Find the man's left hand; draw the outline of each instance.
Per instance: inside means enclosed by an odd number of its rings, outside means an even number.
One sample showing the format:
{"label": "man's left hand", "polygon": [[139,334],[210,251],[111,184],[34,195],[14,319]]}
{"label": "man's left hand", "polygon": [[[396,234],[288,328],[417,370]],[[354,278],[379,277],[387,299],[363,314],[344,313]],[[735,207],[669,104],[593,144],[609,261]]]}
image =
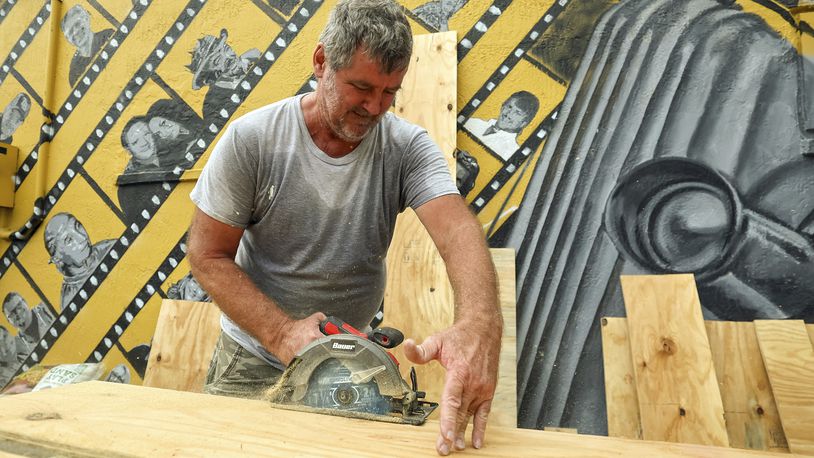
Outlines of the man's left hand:
{"label": "man's left hand", "polygon": [[487,332],[476,332],[465,323],[456,322],[453,326],[429,337],[419,346],[411,339],[404,341],[404,351],[407,358],[417,364],[423,364],[436,359],[446,370],[445,385],[441,401],[440,424],[440,434],[436,444],[436,450],[441,455],[448,455],[452,449],[461,450],[465,449],[465,434],[470,418],[473,418],[472,445],[477,449],[483,445],[487,421],[497,381],[497,375],[500,347],[500,335],[491,335]]}

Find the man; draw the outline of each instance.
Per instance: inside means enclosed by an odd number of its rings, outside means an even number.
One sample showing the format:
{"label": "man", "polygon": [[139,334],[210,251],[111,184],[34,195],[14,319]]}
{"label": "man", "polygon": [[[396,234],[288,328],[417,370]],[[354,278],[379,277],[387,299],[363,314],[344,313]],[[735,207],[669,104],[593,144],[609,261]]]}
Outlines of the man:
{"label": "man", "polygon": [[517,141],[517,136],[531,121],[535,116],[539,107],[539,102],[536,96],[526,91],[518,91],[513,94],[502,104],[498,119],[491,119],[487,121],[476,118],[471,118],[463,125],[466,129],[478,138],[481,142],[504,160],[507,161],[519,148]]}
{"label": "man", "polygon": [[406,357],[418,364],[438,360],[448,371],[441,403],[441,433],[435,446],[441,455],[465,447],[464,433],[470,418],[474,420],[472,444],[481,448],[496,381],[502,323],[496,291],[496,276],[480,225],[458,194],[441,153],[424,130],[387,113],[406,72],[412,49],[411,30],[400,6],[392,0],[342,0],[332,12],[313,54],[313,69],[319,83],[316,91],[268,105],[231,123],[214,150],[191,196],[197,207],[189,233],[189,260],[195,277],[223,311],[221,334],[207,379],[206,392],[239,395],[242,388],[255,394],[272,384],[302,347],[321,336],[317,323],[333,314],[361,329],[374,317],[383,298],[386,279],[384,260],[398,213],[411,206],[430,234],[445,261],[456,299],[455,324],[418,345],[409,338],[404,344]]}
{"label": "man", "polygon": [[18,292],[11,292],[3,299],[3,311],[9,323],[17,329],[19,335],[23,340],[27,344],[32,348],[36,345],[54,321],[54,318],[50,310],[42,302],[30,310],[24,298]]}
{"label": "man", "polygon": [[149,126],[149,121],[146,116],[134,116],[125,126],[122,131],[121,138],[122,145],[131,156],[130,160],[126,166],[123,173],[128,174],[159,170],[161,167],[159,160],[155,136]]}
{"label": "man", "polygon": [[209,85],[208,91],[203,103],[203,119],[211,119],[225,105],[227,98],[243,79],[260,55],[260,51],[254,47],[239,56],[227,42],[228,34],[227,29],[222,29],[218,38],[213,35],[206,35],[197,41],[192,53],[192,62],[186,67],[193,73],[192,90],[198,90]]}
{"label": "man", "polygon": [[52,217],[46,226],[44,233],[44,241],[46,249],[50,256],[50,261],[64,277],[61,292],[61,307],[64,309],[96,268],[115,242],[114,239],[104,240],[92,245],[90,238],[84,227],[72,214],[60,213]]}
{"label": "man", "polygon": [[75,5],[67,11],[61,22],[61,29],[68,42],[77,48],[71,60],[69,71],[69,83],[73,87],[91,63],[96,55],[112,36],[113,30],[107,29],[94,33],[90,28],[90,13],[79,5]]}
{"label": "man", "polygon": [[26,358],[30,350],[20,337],[12,335],[5,326],[0,325],[0,387],[5,386],[14,375],[19,367],[21,362]]}
{"label": "man", "polygon": [[29,113],[31,106],[31,102],[28,95],[21,92],[16,95],[8,104],[0,115],[0,142],[11,144],[13,141],[13,134],[26,118]]}

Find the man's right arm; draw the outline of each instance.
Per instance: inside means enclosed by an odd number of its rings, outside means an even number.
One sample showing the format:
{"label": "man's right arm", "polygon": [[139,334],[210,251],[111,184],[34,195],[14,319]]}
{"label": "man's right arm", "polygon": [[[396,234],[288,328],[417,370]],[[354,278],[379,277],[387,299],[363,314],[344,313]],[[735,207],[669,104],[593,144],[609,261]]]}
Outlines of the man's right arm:
{"label": "man's right arm", "polygon": [[301,320],[296,320],[285,314],[273,300],[264,294],[235,262],[235,256],[244,229],[220,222],[196,208],[189,231],[188,240],[188,256],[193,276],[223,312],[233,321],[256,338],[264,347],[286,365],[302,347],[321,336],[318,325],[326,316],[321,313],[316,313]]}

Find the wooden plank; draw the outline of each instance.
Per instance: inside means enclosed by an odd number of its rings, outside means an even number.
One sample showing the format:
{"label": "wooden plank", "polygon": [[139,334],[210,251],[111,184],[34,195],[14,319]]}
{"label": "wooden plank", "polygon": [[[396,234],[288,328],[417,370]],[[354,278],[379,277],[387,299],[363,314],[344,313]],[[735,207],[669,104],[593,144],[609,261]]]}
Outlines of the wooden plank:
{"label": "wooden plank", "polygon": [[807,331],[808,333],[813,347],[814,345],[814,324],[808,324],[806,325]]}
{"label": "wooden plank", "polygon": [[642,439],[641,423],[633,363],[631,357],[631,352],[626,318],[604,317],[601,321],[602,345],[608,429],[608,436],[635,439]]}
{"label": "wooden plank", "polygon": [[[397,457],[437,456],[434,448],[439,424],[433,420],[419,427],[273,409],[265,402],[104,382],[88,382],[38,392],[4,397],[0,411],[0,440],[19,440],[76,450],[92,451],[98,456],[251,456]],[[504,457],[633,456],[688,457],[706,456],[714,457],[789,456],[760,452],[686,444],[673,444],[502,427],[488,428],[484,449],[475,451],[471,447],[455,456]]]}
{"label": "wooden plank", "polygon": [[498,377],[498,383],[493,401],[488,424],[490,426],[517,427],[516,372],[516,344],[516,290],[515,267],[515,253],[513,249],[505,248],[492,248],[491,252],[497,273],[499,289],[499,297],[504,323]]}
{"label": "wooden plank", "polygon": [[725,446],[729,444],[724,419],[723,408],[693,275],[669,275],[621,276],[621,282],[627,315],[632,357],[642,424],[643,439]]}
{"label": "wooden plank", "polygon": [[804,323],[798,320],[756,320],[754,324],[761,353],[768,375],[790,451],[794,453],[814,455],[814,370],[814,351]]}
{"label": "wooden plank", "polygon": [[[398,217],[394,235],[387,257],[387,283],[384,301],[384,325],[401,329],[406,338],[413,338],[418,342],[452,324],[454,315],[453,295],[444,264],[431,239],[413,211],[408,209]],[[396,99],[395,113],[425,128],[446,157],[454,177],[454,150],[457,132],[455,122],[457,73],[456,32],[415,36],[412,62]],[[436,361],[416,368],[419,388],[427,393],[427,400],[439,401],[444,385],[445,370]],[[409,376],[410,363],[403,363],[400,367],[405,378]],[[400,361],[408,361],[399,347],[393,352]]]}
{"label": "wooden plank", "polygon": [[779,452],[788,452],[788,446],[763,362],[759,356],[760,350],[753,323],[747,322],[705,321],[723,404],[728,435],[732,447],[774,451]]}
{"label": "wooden plank", "polygon": [[206,302],[196,302],[164,299],[161,306],[143,383],[146,386],[186,391],[201,392],[220,330],[220,311],[216,305]]}

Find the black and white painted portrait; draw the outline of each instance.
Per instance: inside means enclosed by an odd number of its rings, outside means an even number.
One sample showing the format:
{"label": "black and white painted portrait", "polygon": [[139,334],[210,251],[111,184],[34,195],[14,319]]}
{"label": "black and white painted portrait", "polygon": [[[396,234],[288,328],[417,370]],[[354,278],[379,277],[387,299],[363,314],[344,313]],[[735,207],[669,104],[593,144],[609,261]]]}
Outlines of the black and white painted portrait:
{"label": "black and white painted portrait", "polygon": [[168,290],[167,294],[168,298],[172,299],[192,301],[203,302],[210,302],[211,300],[209,295],[200,285],[195,279],[190,272],[177,282],[172,285]]}
{"label": "black and white painted portrait", "polygon": [[13,335],[5,326],[0,325],[0,387],[5,386],[14,375],[22,362],[27,356],[30,351],[30,347],[18,336]]}
{"label": "black and white painted portrait", "polygon": [[203,113],[205,119],[211,119],[226,103],[227,99],[246,75],[254,63],[260,57],[260,51],[254,47],[238,56],[235,50],[227,43],[228,33],[226,29],[222,29],[219,36],[206,35],[199,39],[191,53],[193,58],[187,69],[193,74],[192,83],[192,90],[198,90],[204,87],[209,88],[204,100]]}
{"label": "black and white painted portrait", "polygon": [[448,31],[449,27],[448,23],[449,19],[463,7],[469,0],[434,0],[423,4],[412,10],[414,14],[420,18],[423,22],[441,32]]}
{"label": "black and white painted portrait", "polygon": [[54,321],[54,317],[51,311],[44,303],[40,303],[30,309],[28,304],[24,298],[17,292],[9,292],[3,300],[3,311],[4,315],[10,324],[16,328],[19,336],[31,347],[36,345]]}
{"label": "black and white painted portrait", "polygon": [[63,281],[61,289],[61,305],[64,309],[73,298],[76,293],[96,268],[116,241],[112,239],[104,240],[92,245],[89,235],[83,225],[70,213],[59,213],[50,219],[45,228],[44,235],[45,248],[50,256],[50,261],[63,276]]}
{"label": "black and white painted portrait", "polygon": [[13,134],[25,120],[30,112],[31,104],[30,97],[24,93],[18,93],[5,107],[0,115],[0,142],[12,144],[13,138]]}
{"label": "black and white painted portrait", "polygon": [[[152,172],[170,172],[176,167],[192,160],[194,156],[187,156],[196,146],[202,123],[196,114],[185,104],[168,99],[162,99],[153,103],[146,114],[131,118],[121,132],[121,144],[130,157],[130,161],[123,171],[123,175],[137,175]],[[126,182],[157,181],[147,176],[119,180],[119,183]]]}
{"label": "black and white painted portrait", "polygon": [[89,12],[80,5],[75,5],[68,10],[61,21],[61,29],[67,40],[76,50],[70,62],[69,77],[70,86],[74,86],[98,53],[108,41],[113,33],[113,29],[105,29],[95,33],[90,26],[91,17]]}
{"label": "black and white painted portrait", "polygon": [[129,384],[131,380],[131,374],[129,368],[124,364],[119,364],[112,369],[105,379],[105,381],[115,383]]}
{"label": "black and white painted portrait", "polygon": [[519,91],[514,93],[502,104],[498,118],[486,120],[475,118],[467,120],[464,127],[493,152],[506,162],[519,148],[517,138],[520,133],[531,121],[536,115],[539,108],[539,101],[537,97],[527,91]]}
{"label": "black and white painted portrait", "polygon": [[456,185],[462,197],[466,197],[470,191],[474,188],[475,182],[479,173],[480,169],[477,159],[465,150],[456,150],[454,154],[456,161]]}

